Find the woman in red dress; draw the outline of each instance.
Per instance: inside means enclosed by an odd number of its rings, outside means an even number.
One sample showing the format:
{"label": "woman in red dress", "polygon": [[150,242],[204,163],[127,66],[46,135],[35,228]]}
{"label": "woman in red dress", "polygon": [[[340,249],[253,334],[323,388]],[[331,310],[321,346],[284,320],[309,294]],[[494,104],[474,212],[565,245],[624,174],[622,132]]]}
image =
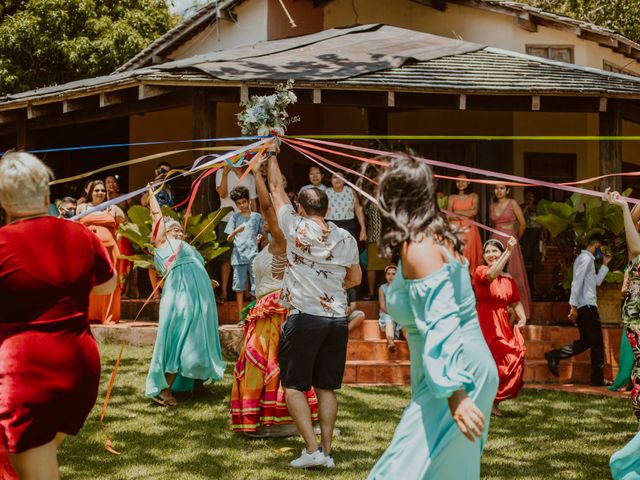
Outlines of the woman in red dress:
{"label": "woman in red dress", "polygon": [[50,170],[34,156],[26,153],[9,153],[0,160],[0,203],[7,213],[9,223],[0,231],[0,366],[0,439],[21,479],[59,479],[56,451],[66,434],[77,434],[96,401],[100,374],[100,361],[98,347],[91,333],[87,316],[90,292],[108,294],[116,287],[116,277],[111,261],[99,239],[81,224],[48,216]]}
{"label": "woman in red dress", "polygon": [[[515,237],[510,237],[506,249],[500,240],[490,239],[484,244],[483,255],[486,265],[477,267],[474,285],[476,294],[478,317],[483,334],[498,368],[499,378],[499,385],[492,413],[497,416],[503,415],[497,405],[502,401],[516,397],[523,385],[525,346],[524,338],[520,330],[526,325],[526,317],[516,283],[510,274],[503,272],[517,244]],[[513,325],[509,309],[514,313],[517,322]]]}
{"label": "woman in red dress", "polygon": [[448,197],[448,210],[457,215],[450,218],[450,224],[456,226],[459,232],[459,236],[464,244],[463,254],[467,259],[469,263],[469,271],[473,275],[478,265],[481,265],[482,251],[482,242],[478,227],[471,223],[475,219],[478,212],[479,199],[477,194],[468,191],[470,184],[465,175],[458,175],[456,182],[456,187],[458,190],[458,194],[453,194]]}
{"label": "woman in red dress", "polygon": [[[83,224],[87,226],[100,240],[110,256],[112,262],[118,270],[120,253],[116,239],[118,226],[126,220],[124,212],[116,205],[112,205],[102,211],[90,213],[79,220]],[[100,322],[104,324],[118,323],[120,319],[121,301],[121,290],[118,278],[118,288],[108,295],[91,294],[89,306],[89,320],[93,322]],[[82,213],[106,201],[107,195],[105,184],[100,180],[95,180],[89,186],[88,194],[90,201],[78,206],[77,213]]]}

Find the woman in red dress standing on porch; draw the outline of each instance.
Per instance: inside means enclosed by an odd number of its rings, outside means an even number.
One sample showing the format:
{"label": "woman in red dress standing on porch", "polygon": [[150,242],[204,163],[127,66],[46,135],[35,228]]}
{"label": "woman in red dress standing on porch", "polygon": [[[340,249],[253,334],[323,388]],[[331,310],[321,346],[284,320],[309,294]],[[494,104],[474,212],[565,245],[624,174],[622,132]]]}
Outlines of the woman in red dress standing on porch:
{"label": "woman in red dress standing on porch", "polygon": [[[476,294],[478,316],[482,332],[498,368],[499,383],[492,414],[498,416],[503,415],[497,405],[502,401],[516,397],[523,385],[525,350],[524,338],[520,330],[526,325],[526,317],[515,280],[504,271],[517,245],[517,239],[510,237],[506,249],[500,240],[490,239],[484,245],[484,259],[487,265],[479,266],[476,271],[474,287]],[[510,308],[514,312],[517,322],[512,326]]]}
{"label": "woman in red dress standing on porch", "polygon": [[116,277],[111,261],[99,239],[81,224],[48,216],[49,197],[48,184],[52,176],[51,171],[38,159],[27,153],[8,153],[0,161],[0,203],[8,215],[9,224],[0,229],[0,368],[0,442],[7,451],[20,479],[59,479],[57,449],[66,435],[75,435],[83,425],[97,398],[100,375],[100,359],[97,344],[91,333],[88,318],[89,293],[108,294],[116,288]]}
{"label": "woman in red dress standing on porch", "polygon": [[453,194],[448,197],[448,210],[457,215],[450,217],[450,224],[455,225],[459,231],[459,235],[464,245],[463,254],[469,263],[469,271],[473,277],[477,266],[481,264],[482,252],[482,243],[478,227],[469,222],[475,219],[478,212],[479,199],[477,194],[468,192],[470,183],[465,175],[458,175],[456,182],[456,187],[458,190],[458,194]]}

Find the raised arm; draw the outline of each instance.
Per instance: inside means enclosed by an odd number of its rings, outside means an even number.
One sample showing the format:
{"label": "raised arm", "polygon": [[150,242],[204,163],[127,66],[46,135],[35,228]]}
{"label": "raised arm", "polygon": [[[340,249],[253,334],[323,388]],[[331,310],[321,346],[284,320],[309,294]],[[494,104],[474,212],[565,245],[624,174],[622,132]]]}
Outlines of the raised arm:
{"label": "raised arm", "polygon": [[262,211],[263,216],[268,223],[272,238],[272,254],[277,255],[286,252],[286,241],[278,222],[277,216],[268,190],[260,171],[260,166],[268,160],[263,156],[254,163],[252,170],[254,174],[259,201]]}
{"label": "raised arm", "polygon": [[276,153],[277,147],[274,143],[274,146],[270,147],[268,152],[269,158],[269,166],[268,173],[269,185],[271,190],[273,203],[277,213],[280,209],[283,205],[291,204],[286,193],[282,179],[282,174],[278,162]]}
{"label": "raised arm", "polygon": [[149,205],[152,221],[152,241],[156,246],[164,242],[166,233],[164,223],[162,220],[162,211],[153,191],[153,187],[149,184],[147,195],[148,193]]}
{"label": "raised arm", "polygon": [[633,257],[640,255],[640,235],[637,229],[636,223],[633,218],[629,209],[628,203],[621,199],[621,197],[619,193],[608,188],[605,192],[605,200],[612,204],[617,205],[622,208],[628,252]]}
{"label": "raised arm", "polygon": [[507,244],[507,248],[505,250],[495,263],[487,270],[487,276],[490,281],[492,281],[500,275],[503,271],[508,261],[512,254],[513,250],[517,244],[517,240],[513,237],[510,237]]}
{"label": "raised arm", "polygon": [[217,192],[221,199],[225,198],[229,195],[228,188],[228,175],[231,169],[231,168],[226,162],[223,167],[221,179],[220,184],[216,186]]}

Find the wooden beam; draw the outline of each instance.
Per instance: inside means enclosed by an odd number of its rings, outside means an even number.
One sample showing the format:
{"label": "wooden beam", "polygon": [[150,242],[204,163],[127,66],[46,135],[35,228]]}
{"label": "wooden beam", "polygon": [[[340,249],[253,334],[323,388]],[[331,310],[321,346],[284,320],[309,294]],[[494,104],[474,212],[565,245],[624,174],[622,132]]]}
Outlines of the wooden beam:
{"label": "wooden beam", "polygon": [[160,87],[153,85],[149,85],[143,84],[138,87],[138,99],[142,100],[158,96],[167,94],[167,93],[171,92],[171,89],[164,87]]}
{"label": "wooden beam", "polygon": [[138,100],[138,87],[134,88],[128,88],[100,94],[99,99],[99,107],[102,108],[126,103],[137,102]]}
{"label": "wooden beam", "polygon": [[10,110],[8,111],[0,111],[0,125],[3,124],[11,123],[16,122],[18,115],[18,111],[14,110]]}
{"label": "wooden beam", "polygon": [[16,150],[24,150],[28,148],[28,140],[27,117],[27,112],[25,109],[17,111],[17,120],[16,124],[17,128],[16,135]]}
{"label": "wooden beam", "polygon": [[465,94],[461,94],[459,97],[459,110],[466,110],[466,96]]}
{"label": "wooden beam", "polygon": [[75,111],[94,107],[99,104],[99,96],[96,95],[94,96],[81,97],[73,99],[63,100],[62,108],[62,112],[66,114],[67,113]]}
{"label": "wooden beam", "polygon": [[321,104],[322,102],[322,90],[320,89],[313,89],[313,104]]}
{"label": "wooden beam", "polygon": [[607,110],[607,97],[601,97],[599,103],[599,112],[606,112]]}
{"label": "wooden beam", "polygon": [[571,24],[559,22],[559,21],[550,19],[544,16],[533,14],[535,13],[529,13],[529,19],[537,25],[558,30],[577,35],[581,35],[580,34],[582,30],[577,26]]}
{"label": "wooden beam", "polygon": [[444,11],[447,9],[447,5],[446,0],[412,0],[413,2],[421,4],[435,9],[440,11]]}
{"label": "wooden beam", "polygon": [[540,97],[539,95],[535,95],[531,97],[531,110],[534,111],[539,111],[541,107]]}
{"label": "wooden beam", "polygon": [[[197,139],[216,138],[216,117],[217,103],[207,100],[207,93],[206,89],[196,89],[193,94],[192,105],[192,138]],[[215,175],[210,175],[201,183],[197,198],[194,203],[194,213],[207,213],[216,209],[219,203],[215,183]],[[205,152],[193,152],[194,160],[199,157],[206,154]],[[209,146],[201,143],[196,146]]]}
{"label": "wooden beam", "polygon": [[240,99],[241,103],[249,100],[249,90],[247,85],[243,84],[240,88]]}
{"label": "wooden beam", "polygon": [[390,107],[395,107],[395,92],[393,91],[388,91],[387,94],[387,106]]}
{"label": "wooden beam", "polygon": [[599,33],[595,32],[589,30],[581,29],[580,38],[596,42],[601,45],[613,48],[617,48],[619,43],[617,39],[609,35]]}
{"label": "wooden beam", "polygon": [[[600,169],[601,174],[618,173],[622,172],[622,150],[620,141],[600,140],[599,145]],[[622,129],[622,120],[621,111],[619,104],[616,100],[610,100],[609,112],[601,112],[599,115],[599,135],[604,136],[617,136],[621,135]],[[616,190],[620,191],[622,185],[620,177],[609,177],[600,180],[600,187],[602,191],[607,187],[611,187]]]}
{"label": "wooden beam", "polygon": [[41,104],[32,104],[28,105],[27,110],[27,119],[34,119],[55,114],[61,111],[61,102],[51,102],[53,103]]}
{"label": "wooden beam", "polygon": [[522,14],[515,17],[514,21],[517,26],[527,31],[532,33],[537,32],[538,28],[536,23],[532,20],[529,14]]}
{"label": "wooden beam", "polygon": [[143,100],[134,100],[129,102],[112,105],[107,107],[75,111],[63,115],[61,110],[57,114],[30,120],[29,125],[29,130],[45,129],[54,127],[96,122],[111,119],[125,117],[138,114],[190,105],[192,95],[190,89],[183,89],[183,90],[166,95]]}

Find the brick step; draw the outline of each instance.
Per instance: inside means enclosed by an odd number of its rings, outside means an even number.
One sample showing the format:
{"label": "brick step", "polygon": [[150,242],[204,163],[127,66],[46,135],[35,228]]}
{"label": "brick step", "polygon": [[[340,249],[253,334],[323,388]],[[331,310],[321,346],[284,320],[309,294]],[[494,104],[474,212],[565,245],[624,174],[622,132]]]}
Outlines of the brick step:
{"label": "brick step", "polygon": [[381,330],[379,326],[378,320],[367,319],[362,322],[360,329],[353,329],[349,334],[349,338],[354,340],[359,339],[370,340],[376,340],[385,339],[385,335]]}
{"label": "brick step", "polygon": [[123,343],[137,346],[154,345],[157,334],[157,322],[132,321],[122,320],[117,324],[113,325],[91,324],[91,330],[93,335],[98,341],[116,343]]}
{"label": "brick step", "polygon": [[386,340],[350,340],[347,347],[347,360],[383,361],[409,360],[409,352],[407,342],[399,340],[395,342],[396,346],[396,351],[392,352],[388,349]]}
{"label": "brick step", "polygon": [[349,385],[360,385],[364,384],[371,385],[410,385],[410,363],[408,360],[384,361],[348,360],[346,364],[343,382]]}
{"label": "brick step", "polygon": [[[547,362],[543,360],[525,360],[524,381],[536,383],[587,383],[590,381],[591,367],[590,361],[577,361],[573,359],[566,361],[564,360],[559,363],[559,378],[552,375],[548,368]],[[604,375],[605,379],[613,379],[617,373],[617,368],[607,364],[604,368]]]}

